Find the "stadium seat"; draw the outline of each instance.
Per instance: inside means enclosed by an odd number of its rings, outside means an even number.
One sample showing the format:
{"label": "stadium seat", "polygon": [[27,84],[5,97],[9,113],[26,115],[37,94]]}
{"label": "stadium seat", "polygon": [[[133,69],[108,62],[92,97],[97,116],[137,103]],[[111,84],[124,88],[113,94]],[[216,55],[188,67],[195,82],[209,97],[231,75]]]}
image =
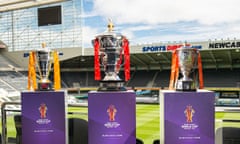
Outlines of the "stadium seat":
{"label": "stadium seat", "polygon": [[69,144],[88,144],[88,122],[86,120],[78,118],[68,118],[68,127],[69,131],[68,136],[69,136],[68,141],[69,139]]}
{"label": "stadium seat", "polygon": [[144,144],[142,140],[138,138],[136,138],[136,144]]}
{"label": "stadium seat", "polygon": [[22,144],[22,128],[21,119],[21,115],[14,115],[14,120],[16,131],[16,144]]}
{"label": "stadium seat", "polygon": [[155,140],[154,139],[153,144],[160,144],[160,140]]}
{"label": "stadium seat", "polygon": [[218,128],[215,135],[215,143],[220,144],[240,144],[240,128],[232,127],[220,127],[222,128]]}

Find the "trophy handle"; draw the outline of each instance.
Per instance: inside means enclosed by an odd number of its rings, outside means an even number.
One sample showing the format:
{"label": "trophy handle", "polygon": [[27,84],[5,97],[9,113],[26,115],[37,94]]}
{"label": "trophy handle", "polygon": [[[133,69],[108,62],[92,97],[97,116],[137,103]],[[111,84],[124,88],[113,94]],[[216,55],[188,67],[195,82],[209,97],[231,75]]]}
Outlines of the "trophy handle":
{"label": "trophy handle", "polygon": [[130,57],[129,46],[129,42],[125,37],[123,41],[124,56],[125,58],[124,57],[125,61],[124,60],[125,64],[124,62],[125,73],[125,81],[128,81],[130,78]]}
{"label": "trophy handle", "polygon": [[55,51],[53,53],[54,62],[53,60],[54,66],[54,89],[57,90],[61,89],[61,85],[60,70],[60,66],[59,62],[58,53],[59,52]]}
{"label": "trophy handle", "polygon": [[199,89],[203,89],[204,87],[203,74],[202,68],[202,64],[200,52],[198,52],[198,66],[199,80]]}
{"label": "trophy handle", "polygon": [[35,63],[35,54],[34,52],[30,52],[29,54],[29,58],[28,73],[28,85],[27,89],[30,90],[36,90],[37,88],[36,72]]}

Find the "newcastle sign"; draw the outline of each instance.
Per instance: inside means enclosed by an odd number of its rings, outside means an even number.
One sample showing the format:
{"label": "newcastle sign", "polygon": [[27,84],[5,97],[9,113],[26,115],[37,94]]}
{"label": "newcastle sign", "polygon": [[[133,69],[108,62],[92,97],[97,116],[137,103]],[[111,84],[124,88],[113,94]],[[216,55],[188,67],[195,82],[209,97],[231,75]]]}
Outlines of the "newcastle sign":
{"label": "newcastle sign", "polygon": [[240,41],[234,41],[230,42],[223,42],[209,43],[209,48],[214,48],[212,49],[219,48],[236,48],[240,47]]}

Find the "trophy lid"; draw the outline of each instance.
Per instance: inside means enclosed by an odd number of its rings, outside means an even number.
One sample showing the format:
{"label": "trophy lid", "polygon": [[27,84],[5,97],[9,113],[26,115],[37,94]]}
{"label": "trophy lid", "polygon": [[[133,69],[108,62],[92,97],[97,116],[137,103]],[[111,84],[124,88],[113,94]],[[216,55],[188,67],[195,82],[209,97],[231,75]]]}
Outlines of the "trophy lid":
{"label": "trophy lid", "polygon": [[107,30],[101,34],[97,35],[96,38],[109,37],[113,37],[119,39],[123,39],[125,36],[120,33],[115,31],[114,29],[114,25],[111,19],[108,20]]}
{"label": "trophy lid", "polygon": [[42,44],[42,48],[38,49],[37,51],[50,52],[51,51],[47,46],[46,48],[46,43],[44,41]]}
{"label": "trophy lid", "polygon": [[189,50],[197,50],[197,49],[192,47],[190,43],[184,42],[186,43],[183,43],[180,47],[176,49],[177,51],[182,50],[180,51],[184,50],[186,51]]}

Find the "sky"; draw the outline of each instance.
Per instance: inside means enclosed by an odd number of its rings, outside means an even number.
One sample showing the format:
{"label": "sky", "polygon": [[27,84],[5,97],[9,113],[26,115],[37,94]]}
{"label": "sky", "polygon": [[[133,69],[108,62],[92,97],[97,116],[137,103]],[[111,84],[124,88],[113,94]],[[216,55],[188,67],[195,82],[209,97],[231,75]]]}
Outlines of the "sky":
{"label": "sky", "polygon": [[84,45],[87,47],[91,45],[90,41],[97,35],[105,31],[109,19],[111,19],[115,25],[115,30],[121,33],[127,37],[132,45],[141,44],[145,44],[161,42],[187,41],[189,42],[214,40],[217,39],[228,39],[232,40],[235,38],[240,39],[240,0],[83,0],[83,14],[82,16],[84,25],[83,30]]}

